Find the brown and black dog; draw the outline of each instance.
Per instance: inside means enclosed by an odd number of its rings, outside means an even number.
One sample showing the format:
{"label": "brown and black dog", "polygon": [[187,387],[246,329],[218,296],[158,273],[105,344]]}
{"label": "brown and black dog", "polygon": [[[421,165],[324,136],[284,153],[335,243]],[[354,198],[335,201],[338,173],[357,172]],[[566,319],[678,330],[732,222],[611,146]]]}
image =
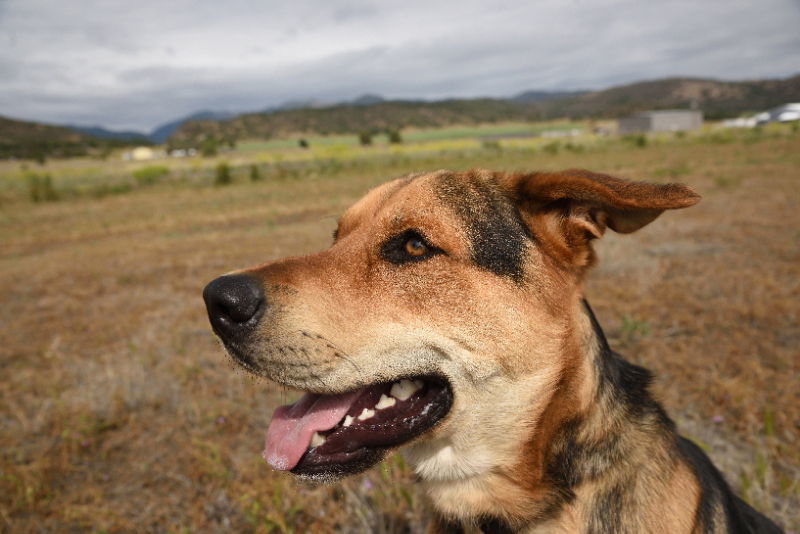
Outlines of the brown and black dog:
{"label": "brown and black dog", "polygon": [[700,198],[685,185],[632,182],[583,170],[506,174],[474,169],[468,172],[440,171],[403,176],[373,190],[341,216],[332,247],[319,253],[260,265],[213,280],[203,291],[211,323],[229,355],[249,371],[307,393],[295,404],[277,408],[267,433],[263,457],[274,468],[325,482],[367,469],[399,446],[421,481],[434,511],[429,533],[655,533],[780,532],[779,528],[735,496],[703,451],[677,434],[674,424],[648,391],[651,373],[614,354],[581,291],[587,269],[596,261],[591,243],[608,229],[628,234],[651,222],[665,210],[693,206]]}

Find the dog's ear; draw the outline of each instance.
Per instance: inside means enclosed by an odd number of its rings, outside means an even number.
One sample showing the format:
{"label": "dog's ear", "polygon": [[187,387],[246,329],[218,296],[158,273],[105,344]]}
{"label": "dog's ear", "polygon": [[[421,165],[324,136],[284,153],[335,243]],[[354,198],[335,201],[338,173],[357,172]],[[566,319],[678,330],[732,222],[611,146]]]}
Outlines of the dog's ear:
{"label": "dog's ear", "polygon": [[550,248],[549,252],[559,259],[579,268],[591,265],[595,259],[590,243],[592,239],[601,237],[607,227],[622,234],[634,232],[651,222],[665,210],[689,207],[701,199],[693,190],[683,184],[656,184],[629,181],[603,174],[577,169],[563,171],[507,175],[501,177],[501,182],[512,194],[518,205],[522,216],[534,236]]}

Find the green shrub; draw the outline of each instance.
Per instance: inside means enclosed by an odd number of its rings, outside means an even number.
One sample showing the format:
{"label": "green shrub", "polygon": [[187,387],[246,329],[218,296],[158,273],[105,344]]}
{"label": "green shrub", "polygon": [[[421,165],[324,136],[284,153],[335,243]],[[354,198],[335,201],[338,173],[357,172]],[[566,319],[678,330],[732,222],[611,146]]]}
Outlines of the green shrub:
{"label": "green shrub", "polygon": [[28,183],[30,197],[32,201],[37,203],[42,202],[51,202],[59,200],[59,196],[53,185],[51,176],[48,174],[41,175],[34,173],[28,173],[26,176]]}
{"label": "green shrub", "polygon": [[501,152],[502,148],[498,140],[484,140],[482,143],[482,148],[486,150],[491,150]]}
{"label": "green shrub", "polygon": [[554,141],[549,143],[548,143],[542,147],[543,151],[549,154],[554,155],[558,154],[561,145],[559,141]]}
{"label": "green shrub", "polygon": [[721,188],[733,187],[738,186],[741,182],[741,178],[739,177],[723,175],[719,175],[714,178],[714,184]]}
{"label": "green shrub", "polygon": [[300,138],[298,141],[298,145],[299,147],[304,149],[309,148],[310,145],[309,145],[308,141],[304,138]]}
{"label": "green shrub", "polygon": [[644,134],[631,134],[623,137],[622,140],[627,143],[639,148],[643,148],[647,147],[648,143],[648,137]]}
{"label": "green shrub", "polygon": [[723,132],[716,132],[706,137],[706,140],[711,143],[718,144],[728,144],[734,142],[735,138],[733,133],[729,131],[725,131]]}
{"label": "green shrub", "polygon": [[250,174],[250,180],[254,182],[259,181],[262,179],[262,178],[259,167],[255,164],[251,164],[250,169],[249,176]]}
{"label": "green shrub", "polygon": [[231,184],[232,178],[231,174],[230,167],[226,162],[220,162],[216,168],[214,184],[219,186]]}
{"label": "green shrub", "polygon": [[654,172],[655,175],[661,177],[677,178],[677,177],[686,175],[690,173],[690,169],[686,163],[681,163],[681,164],[669,167],[666,167],[658,169]]}
{"label": "green shrub", "polygon": [[622,317],[620,332],[623,344],[628,344],[636,340],[649,334],[650,330],[650,324],[646,321],[637,318],[631,315],[627,314]]}
{"label": "green shrub", "polygon": [[102,198],[108,196],[129,193],[133,188],[131,184],[127,183],[102,183],[92,187],[89,191],[90,195],[96,198]]}
{"label": "green shrub", "polygon": [[359,141],[362,146],[368,146],[372,144],[372,136],[371,132],[364,130],[366,131],[361,131],[359,134]]}
{"label": "green shrub", "polygon": [[140,186],[144,186],[156,184],[169,174],[169,168],[162,165],[151,165],[138,169],[132,173],[135,180]]}
{"label": "green shrub", "polygon": [[387,132],[388,142],[391,144],[402,144],[402,138],[399,130],[395,129],[389,129]]}

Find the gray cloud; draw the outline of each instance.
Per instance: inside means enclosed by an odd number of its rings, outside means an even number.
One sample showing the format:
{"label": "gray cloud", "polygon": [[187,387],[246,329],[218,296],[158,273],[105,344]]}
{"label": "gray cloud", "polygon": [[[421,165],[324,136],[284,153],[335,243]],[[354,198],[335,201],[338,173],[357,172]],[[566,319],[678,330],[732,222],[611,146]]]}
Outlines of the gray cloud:
{"label": "gray cloud", "polygon": [[49,122],[102,124],[109,127],[145,129],[199,109],[258,110],[289,100],[351,98],[367,91],[400,98],[438,98],[450,96],[504,96],[528,89],[599,88],[619,83],[664,76],[685,75],[734,79],[787,76],[800,71],[800,9],[794,0],[734,0],[641,2],[637,0],[512,1],[493,3],[471,0],[437,2],[410,0],[395,5],[357,0],[333,0],[316,5],[251,0],[146,2],[134,5],[126,0],[51,2],[43,0],[8,0],[0,3],[0,114]]}

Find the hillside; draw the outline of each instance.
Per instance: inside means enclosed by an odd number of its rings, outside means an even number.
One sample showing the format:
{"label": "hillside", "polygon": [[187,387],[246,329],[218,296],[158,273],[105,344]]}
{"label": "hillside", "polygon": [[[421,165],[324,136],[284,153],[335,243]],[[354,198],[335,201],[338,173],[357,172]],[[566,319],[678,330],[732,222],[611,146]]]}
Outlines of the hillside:
{"label": "hillside", "polygon": [[311,132],[325,134],[356,133],[365,130],[379,130],[409,127],[425,128],[459,124],[472,124],[494,122],[504,120],[534,120],[539,112],[534,108],[507,100],[491,99],[470,100],[449,100],[434,102],[408,101],[380,101],[373,104],[348,104],[317,108],[307,108],[246,114],[222,121],[190,121],[179,127],[170,139],[170,143],[178,145],[196,143],[207,137],[222,139],[266,138],[277,137],[298,133]]}
{"label": "hillside", "polygon": [[68,143],[78,143],[86,140],[88,137],[67,127],[55,126],[0,117],[0,144],[5,144],[25,142],[40,141]]}
{"label": "hillside", "polygon": [[588,93],[590,91],[548,91],[530,90],[521,93],[511,98],[512,101],[523,103],[542,102],[546,101],[559,100],[571,97],[574,97]]}
{"label": "hillside", "polygon": [[[128,140],[103,139],[77,131],[68,127],[49,125],[0,117],[0,159],[16,158],[41,160],[51,157],[67,157],[87,155],[92,150],[105,150],[111,147],[128,145]],[[138,139],[136,143],[147,142]]]}
{"label": "hillside", "polygon": [[589,93],[567,98],[539,103],[543,116],[550,118],[557,117],[617,117],[648,109],[688,108],[695,105],[704,112],[705,116],[712,119],[735,116],[742,113],[758,111],[800,99],[800,74],[789,79],[731,82],[686,78],[674,78],[646,81]]}
{"label": "hillside", "polygon": [[190,121],[177,128],[169,140],[171,144],[180,145],[198,144],[205,138],[232,140],[250,138],[270,138],[302,133],[338,134],[392,128],[444,126],[458,124],[472,124],[513,120],[533,120],[565,117],[574,118],[612,118],[650,109],[687,108],[695,104],[710,118],[714,119],[767,109],[787,102],[800,100],[800,75],[788,79],[733,82],[684,78],[673,78],[641,82],[593,92],[567,92],[555,95],[537,91],[528,91],[510,99],[495,99],[447,100],[434,102],[412,101],[377,101],[371,104],[346,104],[312,108],[292,109],[244,114],[225,120]]}
{"label": "hillside", "polygon": [[91,137],[105,139],[111,139],[135,143],[148,142],[147,136],[140,132],[130,130],[122,131],[112,130],[99,126],[88,126],[68,124],[66,127]]}
{"label": "hillside", "polygon": [[234,113],[211,111],[200,111],[188,116],[164,124],[157,127],[147,136],[152,142],[159,143],[164,143],[180,126],[189,121],[193,121],[208,120],[212,121],[228,119],[234,116]]}
{"label": "hillside", "polygon": [[40,159],[45,156],[54,155],[61,156],[82,155],[86,153],[85,145],[93,138],[66,127],[48,125],[0,117],[0,159],[12,157]]}

